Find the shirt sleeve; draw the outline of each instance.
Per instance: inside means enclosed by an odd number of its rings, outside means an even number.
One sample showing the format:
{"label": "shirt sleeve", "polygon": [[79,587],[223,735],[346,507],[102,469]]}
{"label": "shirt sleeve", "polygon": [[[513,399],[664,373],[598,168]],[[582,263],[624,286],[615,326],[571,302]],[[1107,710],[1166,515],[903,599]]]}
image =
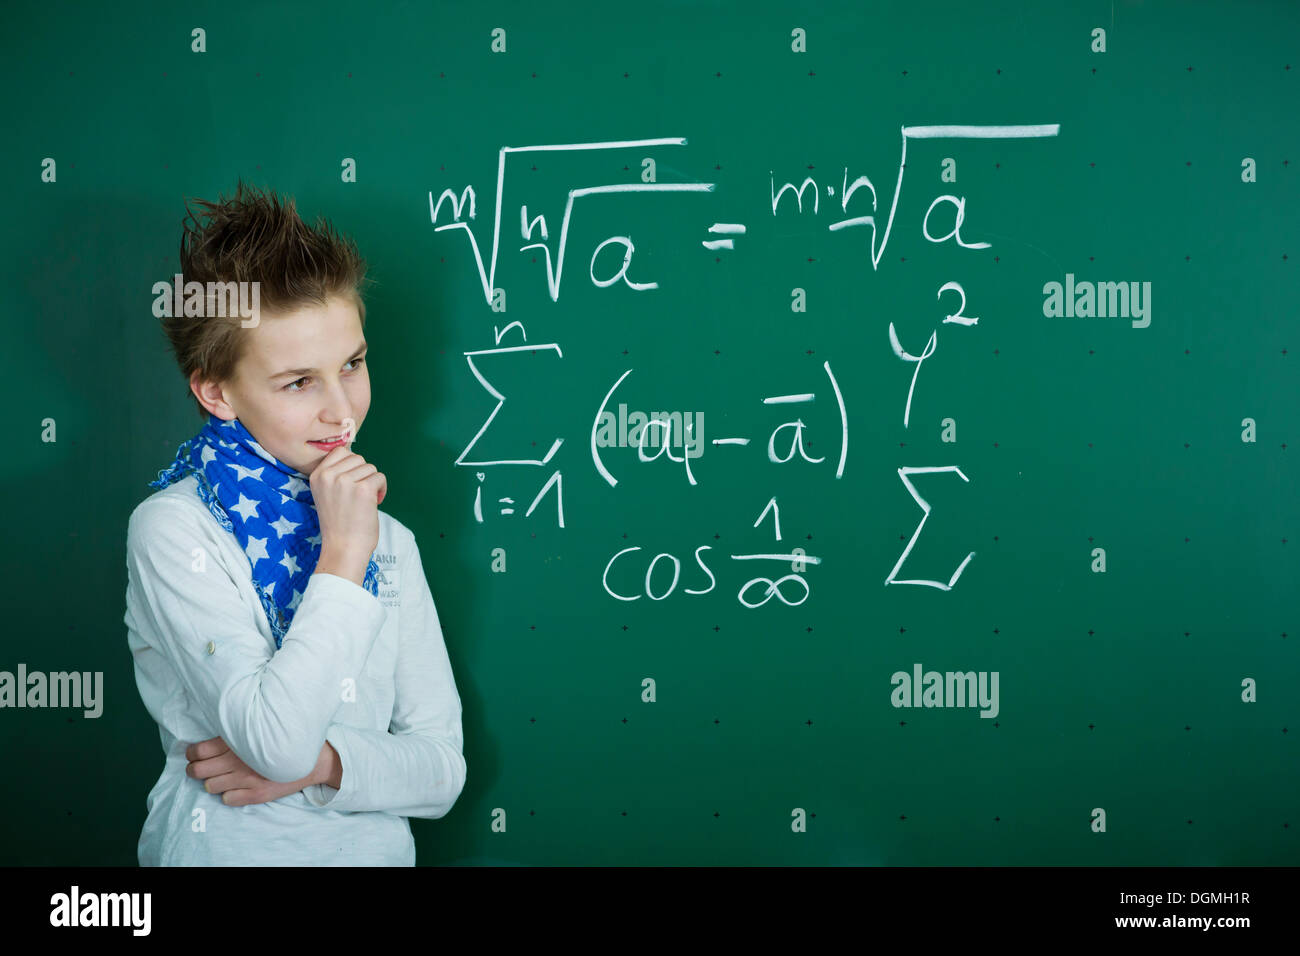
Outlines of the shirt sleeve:
{"label": "shirt sleeve", "polygon": [[340,790],[321,783],[302,790],[308,801],[319,808],[343,811],[384,811],[401,816],[437,819],[448,813],[463,789],[467,767],[463,756],[462,709],[435,606],[426,580],[417,545],[412,535],[403,569],[414,585],[403,590],[399,624],[399,648],[395,668],[394,709],[388,732],[331,723],[325,737],[338,753],[342,767]]}
{"label": "shirt sleeve", "polygon": [[279,650],[274,652],[253,619],[231,571],[224,565],[214,532],[227,533],[205,514],[185,507],[183,503],[163,499],[142,502],[127,522],[128,617],[142,640],[166,659],[178,677],[198,718],[254,771],[275,782],[294,782],[313,772],[335,712],[341,706],[343,681],[360,673],[388,612],[371,593],[346,578],[324,573],[312,574]]}

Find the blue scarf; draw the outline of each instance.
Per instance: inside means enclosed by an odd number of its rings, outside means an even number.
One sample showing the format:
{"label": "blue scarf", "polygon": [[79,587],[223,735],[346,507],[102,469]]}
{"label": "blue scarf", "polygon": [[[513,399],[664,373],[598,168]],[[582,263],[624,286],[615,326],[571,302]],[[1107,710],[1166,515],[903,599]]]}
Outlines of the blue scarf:
{"label": "blue scarf", "polygon": [[[220,525],[234,535],[250,562],[254,584],[279,649],[319,559],[321,540],[318,516],[306,475],[288,466],[262,448],[239,420],[224,421],[209,413],[208,420],[196,436],[180,445],[173,463],[161,471],[149,487],[161,489],[193,472],[197,478],[197,494]],[[371,556],[362,587],[377,596],[379,568]]]}

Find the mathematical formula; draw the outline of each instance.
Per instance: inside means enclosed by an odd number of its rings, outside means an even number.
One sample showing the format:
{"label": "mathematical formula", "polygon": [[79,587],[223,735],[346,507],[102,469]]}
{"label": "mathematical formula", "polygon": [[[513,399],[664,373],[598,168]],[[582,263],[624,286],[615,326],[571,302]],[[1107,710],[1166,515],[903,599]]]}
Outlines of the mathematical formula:
{"label": "mathematical formula", "polygon": [[[501,312],[504,293],[495,286],[508,158],[521,153],[609,150],[687,145],[685,137],[500,148],[489,262],[485,266],[478,237],[468,221],[476,219],[476,192],[472,186],[429,194],[430,218],[436,232],[460,230],[466,237],[488,306]],[[840,184],[839,217],[826,225],[831,233],[862,226],[871,228],[871,265],[877,268],[889,239],[903,185],[909,139],[1047,138],[1059,134],[1059,124],[1019,126],[903,126],[897,181],[882,235],[877,228],[878,191],[865,174],[849,182],[846,166]],[[559,301],[575,201],[612,193],[714,193],[717,183],[642,183],[593,184],[569,189],[557,241],[552,243],[545,215],[529,218],[527,205],[520,204],[520,252],[539,251],[544,258],[547,288],[553,302]],[[493,327],[494,347],[463,352],[472,375],[498,403],[454,462],[457,466],[484,468],[551,466],[565,439],[556,437],[542,458],[482,459],[470,456],[508,398],[487,379],[475,360],[481,357],[550,350],[563,359],[559,343],[501,345],[512,331],[528,342],[524,324],[514,320],[502,329]],[[688,588],[681,580],[682,560],[664,551],[647,562],[644,588],[637,594],[617,593],[608,582],[611,569],[643,548],[627,546],[610,557],[600,582],[608,596],[620,601],[664,600],[681,588],[683,595],[701,596],[714,591],[717,580],[701,545],[693,552],[703,588]],[[745,581],[736,593],[741,605],[753,609],[776,599],[792,607],[804,603],[812,591],[804,575],[809,565],[819,565],[823,559],[794,548],[790,553],[730,554],[730,560],[788,563],[793,570],[775,579],[757,575]],[[621,283],[636,293],[659,290],[659,279],[635,274],[635,248],[628,234],[607,236],[592,249],[587,276],[598,289]],[[976,553],[970,552],[946,581],[897,577],[930,516],[931,508],[918,492],[910,476],[951,472],[966,482],[970,480],[957,465],[899,467],[896,472],[923,514],[885,581],[951,590]],[[652,417],[635,425],[631,437],[640,465],[665,457],[681,467],[682,477],[691,485],[699,484],[686,448],[679,457],[672,450],[670,418]],[[930,204],[920,224],[921,235],[931,243],[951,241],[968,250],[988,249],[990,243],[965,241],[960,232],[966,216],[965,197],[939,195]],[[786,464],[797,456],[806,463],[831,465],[825,457],[810,457],[804,444],[805,423],[798,417],[778,423],[766,436],[767,457],[772,464]],[[589,435],[590,458],[596,473],[613,487],[619,483],[600,449],[597,431],[611,420],[610,402],[633,369],[628,368],[615,380],[597,407]],[[899,360],[916,364],[900,414],[905,428],[909,426],[911,405],[922,366],[938,347],[938,326],[917,355],[903,346],[891,321],[887,332],[891,349]],[[813,215],[820,215],[820,187],[810,176],[800,184],[768,182],[772,218],[791,205],[803,214],[806,190],[811,190]],[[840,440],[833,473],[837,480],[845,475],[849,443],[848,404],[829,360],[821,365],[839,413]],[[564,528],[562,469],[555,467],[522,513],[528,519],[552,492],[558,526]],[[748,235],[748,224],[713,222],[701,244],[707,251],[735,250],[737,238]],[[966,294],[960,283],[949,280],[938,288],[936,296],[955,295],[956,308],[939,323],[975,327],[980,318],[966,314]],[[954,207],[954,223],[948,235],[932,236],[929,227],[930,214],[943,202]],[[615,273],[597,276],[596,261],[600,251],[615,243],[625,252]],[[764,405],[782,407],[813,402],[814,391],[759,396]],[[773,496],[753,523],[756,528],[771,514],[775,541],[781,540],[779,507]],[[484,522],[483,471],[478,471],[473,511],[476,522]],[[672,566],[672,582],[656,591],[651,578],[663,560]],[[747,446],[752,439],[748,435],[711,438],[713,446]],[[502,496],[494,501],[500,517],[516,514],[514,497]],[[869,194],[871,213],[857,209]],[[447,204],[452,221],[440,222]],[[647,457],[647,443],[660,450]],[[689,437],[692,426],[688,417],[684,426]],[[834,197],[835,187],[827,186],[827,197]]]}

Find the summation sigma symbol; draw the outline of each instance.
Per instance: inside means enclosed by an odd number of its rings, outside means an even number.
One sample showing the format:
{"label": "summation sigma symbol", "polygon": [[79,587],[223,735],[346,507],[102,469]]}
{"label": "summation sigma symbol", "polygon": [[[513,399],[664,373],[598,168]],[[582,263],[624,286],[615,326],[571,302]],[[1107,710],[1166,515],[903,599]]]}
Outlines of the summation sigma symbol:
{"label": "summation sigma symbol", "polygon": [[[436,232],[461,231],[469,244],[486,303],[495,312],[505,312],[505,293],[495,285],[500,248],[508,156],[522,153],[618,150],[687,145],[684,136],[603,142],[502,147],[498,155],[496,198],[488,263],[470,221],[477,219],[477,197],[473,186],[428,193],[430,218]],[[863,174],[849,182],[849,168],[844,168],[839,197],[840,217],[826,225],[830,232],[870,226],[872,268],[877,270],[891,232],[903,186],[909,140],[1055,137],[1060,124],[1007,126],[902,126],[898,177],[882,233],[876,221],[879,199],[873,182]],[[642,182],[578,186],[568,190],[557,243],[552,244],[546,216],[529,217],[527,204],[520,204],[520,253],[542,254],[549,296],[558,303],[576,200],[618,193],[715,193],[718,184]],[[493,327],[494,347],[463,352],[470,371],[497,403],[454,464],[478,468],[549,467],[565,440],[556,435],[543,456],[470,457],[507,400],[485,375],[479,363],[516,359],[522,353],[549,353],[564,358],[558,342],[528,344],[524,324],[514,320],[503,328]],[[802,572],[823,559],[793,548],[789,553],[731,554],[733,560],[759,560],[789,563],[793,571],[777,578],[753,577],[742,585],[736,597],[746,608],[759,608],[773,599],[794,607],[808,599],[811,590]],[[629,234],[609,235],[594,246],[587,273],[595,287],[606,288],[620,282],[634,293],[655,294],[660,288],[659,278],[639,274],[634,263],[635,248]],[[897,577],[932,512],[918,492],[910,476],[949,473],[970,482],[958,465],[898,467],[897,475],[923,514],[884,583],[920,585],[950,591],[976,553],[970,551],[946,580]],[[651,465],[665,456],[692,486],[698,484],[690,453],[673,454],[674,422],[656,414],[637,424],[625,444],[635,446],[638,464]],[[949,242],[976,252],[990,248],[988,242],[967,242],[960,233],[966,216],[965,197],[939,195],[928,205],[919,230],[928,243]],[[767,438],[767,458],[771,464],[786,465],[796,458],[815,466],[827,459],[808,455],[803,435],[809,425],[799,416],[778,425]],[[633,370],[629,367],[619,376],[601,402],[590,431],[591,459],[597,474],[613,487],[619,484],[599,449],[610,444],[599,429],[607,430],[613,414],[607,408],[614,393]],[[664,600],[678,588],[682,560],[663,551],[648,562],[643,593],[653,600]],[[767,183],[773,219],[784,210],[805,214],[805,192],[811,190],[813,216],[820,215],[820,188],[809,176],[800,185]],[[900,362],[915,363],[902,412],[903,425],[910,428],[910,411],[921,366],[939,346],[937,327],[919,354],[908,352],[891,321],[888,328],[889,346]],[[837,402],[841,442],[833,477],[844,476],[849,438],[847,402],[828,360],[821,365]],[[746,223],[713,221],[702,244],[707,251],[736,250],[736,237],[749,235]],[[555,466],[522,514],[529,519],[552,489],[558,527],[564,527],[562,470]],[[936,297],[954,293],[958,307],[940,322],[971,329],[980,318],[966,313],[966,294],[961,284],[952,279],[939,286]],[[612,598],[632,602],[643,595],[615,592],[609,582],[610,571],[622,556],[642,550],[634,545],[616,552],[606,565],[601,585]],[[612,274],[597,275],[596,262],[601,251],[614,243],[624,248],[621,263]],[[946,235],[932,236],[929,217],[942,202],[954,208],[952,228]],[[709,582],[706,588],[683,588],[684,594],[701,595],[713,591],[717,580],[701,553],[712,548],[706,544],[695,549],[694,560]],[[813,403],[813,391],[762,396],[765,405]],[[653,588],[652,574],[663,560],[670,561],[674,575],[666,590]],[[487,472],[479,470],[473,506],[475,521],[484,522],[483,486]],[[772,497],[754,525],[772,513],[776,541],[781,539],[776,498]],[[500,517],[512,517],[518,511],[511,495],[496,500]],[[746,435],[712,438],[714,446],[748,446]],[[501,345],[509,333],[516,332],[524,344]],[[765,586],[758,600],[749,600],[756,586]],[[859,206],[869,195],[870,213]],[[646,456],[647,442],[659,451]]]}

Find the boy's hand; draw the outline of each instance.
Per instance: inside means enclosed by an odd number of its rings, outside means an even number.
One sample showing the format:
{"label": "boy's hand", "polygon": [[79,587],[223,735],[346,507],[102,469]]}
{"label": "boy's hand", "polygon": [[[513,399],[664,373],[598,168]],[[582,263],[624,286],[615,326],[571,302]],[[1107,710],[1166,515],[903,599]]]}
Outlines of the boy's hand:
{"label": "boy's hand", "polygon": [[322,554],[364,556],[367,560],[377,546],[379,533],[378,507],[386,495],[387,477],[361,456],[351,451],[349,444],[340,444],[331,450],[312,471],[309,482],[319,522]]}
{"label": "boy's hand", "polygon": [[211,793],[221,794],[223,803],[229,806],[242,806],[273,801],[292,794],[317,781],[313,776],[286,783],[272,781],[251,770],[228,746],[219,736],[189,745],[186,749],[187,765],[186,774],[204,782],[204,789]]}

